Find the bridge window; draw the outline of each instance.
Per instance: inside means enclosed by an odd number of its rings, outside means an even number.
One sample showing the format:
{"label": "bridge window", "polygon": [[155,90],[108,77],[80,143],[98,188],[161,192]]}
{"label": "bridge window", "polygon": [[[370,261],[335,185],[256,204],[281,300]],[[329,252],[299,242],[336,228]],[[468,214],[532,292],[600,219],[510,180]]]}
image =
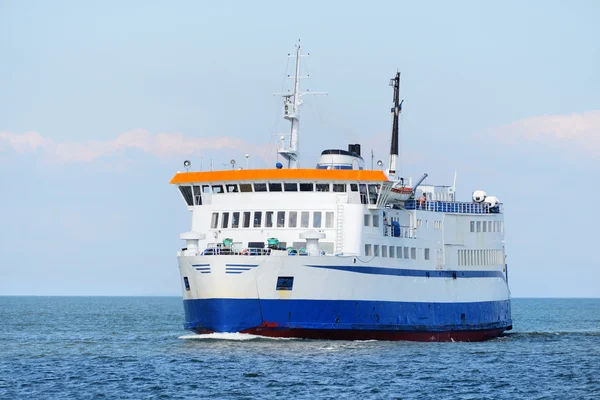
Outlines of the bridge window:
{"label": "bridge window", "polygon": [[395,248],[394,246],[390,246],[389,249],[389,257],[391,258],[395,258]]}
{"label": "bridge window", "polygon": [[367,199],[367,187],[365,184],[361,184],[359,185],[360,191],[361,204],[368,204]]}
{"label": "bridge window", "polygon": [[219,214],[217,213],[213,213],[212,215],[211,224],[211,228],[213,229],[217,229],[218,225]]}
{"label": "bridge window", "polygon": [[346,192],[346,185],[344,184],[333,184],[333,192]]}
{"label": "bridge window", "polygon": [[284,183],[284,190],[287,192],[296,192],[298,191],[298,187],[297,183]]}
{"label": "bridge window", "polygon": [[326,212],[326,220],[325,227],[328,228],[333,228],[333,223],[334,213],[332,212]]}
{"label": "bridge window", "polygon": [[198,185],[194,186],[193,185],[193,190],[195,202],[194,204],[197,205],[202,205],[201,193],[201,189],[200,186],[196,186]]}
{"label": "bridge window", "polygon": [[267,190],[267,184],[265,183],[254,183],[254,191],[257,192],[266,192]]}
{"label": "bridge window", "polygon": [[265,227],[269,227],[267,228],[273,227],[273,216],[274,212],[272,211],[267,211],[265,214]]}
{"label": "bridge window", "polygon": [[269,183],[269,191],[272,192],[280,192],[282,191],[282,187],[281,183]]}
{"label": "bridge window", "polygon": [[301,193],[302,192],[312,192],[313,190],[313,183],[300,183],[299,185]]}
{"label": "bridge window", "polygon": [[251,213],[248,211],[244,212],[243,213],[243,228],[249,228],[250,226],[251,217]]}
{"label": "bridge window", "polygon": [[189,186],[179,186],[180,191],[189,207],[193,205],[192,188]]}
{"label": "bridge window", "polygon": [[224,185],[212,185],[212,190],[213,194],[219,194],[224,193],[223,186]]}
{"label": "bridge window", "polygon": [[238,185],[236,184],[227,184],[226,187],[228,193],[237,193],[238,191]]}
{"label": "bridge window", "polygon": [[277,227],[284,227],[285,225],[285,211],[278,211],[277,214]]}
{"label": "bridge window", "polygon": [[297,224],[297,212],[295,211],[290,211],[288,215],[288,227],[291,228],[296,228]]}
{"label": "bridge window", "polygon": [[371,244],[365,244],[365,255],[368,256],[372,256],[372,248]]}
{"label": "bridge window", "polygon": [[222,215],[222,217],[221,228],[224,229],[228,228],[229,220],[229,214],[228,212],[224,212]]}
{"label": "bridge window", "polygon": [[239,184],[240,192],[252,192],[252,184]]}
{"label": "bridge window", "polygon": [[233,212],[232,215],[232,228],[239,228],[240,213],[238,212]]}
{"label": "bridge window", "polygon": [[321,226],[321,219],[322,213],[319,211],[313,213],[313,228],[320,228]]}
{"label": "bridge window", "polygon": [[330,186],[328,183],[326,184],[321,183],[319,184],[320,183],[316,184],[316,191],[319,192],[329,192],[330,190]]}
{"label": "bridge window", "polygon": [[261,211],[257,211],[255,212],[254,213],[254,228],[260,228],[262,223],[262,213]]}
{"label": "bridge window", "polygon": [[353,183],[351,184],[350,185],[350,190],[353,192],[358,192],[358,184]]}
{"label": "bridge window", "polygon": [[369,193],[369,200],[370,204],[377,204],[378,189],[377,185],[373,184],[369,184],[371,185],[368,185]]}

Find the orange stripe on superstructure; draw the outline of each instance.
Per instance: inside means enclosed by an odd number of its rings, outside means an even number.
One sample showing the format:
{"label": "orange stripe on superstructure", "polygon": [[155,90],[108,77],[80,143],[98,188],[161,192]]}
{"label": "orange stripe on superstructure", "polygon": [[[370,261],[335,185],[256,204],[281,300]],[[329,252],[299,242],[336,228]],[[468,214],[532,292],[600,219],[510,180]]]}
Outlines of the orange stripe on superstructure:
{"label": "orange stripe on superstructure", "polygon": [[229,170],[202,172],[189,172],[177,173],[170,182],[170,184],[180,184],[185,183],[208,182],[241,181],[278,180],[318,180],[331,181],[335,180],[340,181],[386,181],[388,180],[383,171],[375,170],[337,170],[315,169],[265,169],[261,170]]}

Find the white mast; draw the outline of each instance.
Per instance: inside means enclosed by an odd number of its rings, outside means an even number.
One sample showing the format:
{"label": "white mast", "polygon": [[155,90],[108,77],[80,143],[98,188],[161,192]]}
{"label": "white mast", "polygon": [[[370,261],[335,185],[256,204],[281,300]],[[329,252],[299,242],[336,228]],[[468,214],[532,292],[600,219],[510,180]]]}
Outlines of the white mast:
{"label": "white mast", "polygon": [[309,77],[309,75],[305,76],[300,76],[300,65],[301,57],[310,55],[308,54],[302,56],[300,43],[298,43],[296,53],[296,63],[295,74],[293,77],[287,76],[294,79],[294,93],[279,93],[284,99],[284,118],[291,122],[289,145],[285,145],[287,141],[283,140],[279,152],[287,162],[287,168],[298,168],[299,160],[299,109],[303,102],[300,97],[306,94],[328,94],[324,92],[300,92],[300,79]]}

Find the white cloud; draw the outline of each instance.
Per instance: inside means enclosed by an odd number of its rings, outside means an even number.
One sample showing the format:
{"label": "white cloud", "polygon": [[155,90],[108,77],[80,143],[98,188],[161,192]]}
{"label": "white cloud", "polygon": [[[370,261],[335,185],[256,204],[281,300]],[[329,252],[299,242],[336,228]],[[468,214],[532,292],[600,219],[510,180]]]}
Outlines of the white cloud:
{"label": "white cloud", "polygon": [[574,113],[567,115],[558,115],[540,116],[523,119],[491,130],[492,135],[496,136],[498,140],[504,141],[513,144],[524,140],[539,143],[546,143],[550,145],[571,147],[600,156],[600,110],[579,113]]}
{"label": "white cloud", "polygon": [[16,152],[23,153],[41,151],[51,160],[61,162],[90,162],[103,157],[112,157],[123,153],[128,150],[137,150],[163,157],[183,155],[192,155],[204,151],[210,150],[227,149],[250,153],[259,157],[264,157],[268,144],[257,144],[249,143],[241,139],[228,137],[208,137],[198,138],[185,136],[179,133],[160,133],[154,135],[143,129],[137,129],[119,135],[114,140],[100,141],[72,142],[55,142],[51,139],[45,138],[37,132],[27,132],[21,135],[12,133],[0,132],[0,151],[9,146]]}

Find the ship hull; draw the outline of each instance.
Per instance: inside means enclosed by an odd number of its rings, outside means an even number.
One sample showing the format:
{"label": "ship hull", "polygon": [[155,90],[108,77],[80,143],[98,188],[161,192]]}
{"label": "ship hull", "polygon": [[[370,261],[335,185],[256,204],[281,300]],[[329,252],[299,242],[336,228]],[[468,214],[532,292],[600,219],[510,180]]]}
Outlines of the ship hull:
{"label": "ship hull", "polygon": [[[510,296],[504,274],[497,272],[404,269],[381,266],[363,266],[357,267],[335,257],[256,257],[215,256],[199,259],[180,257],[181,274],[189,279],[190,290],[184,289],[185,328],[198,333],[221,332],[240,332],[272,337],[292,337],[314,339],[365,340],[460,341],[480,341],[495,337],[511,327]],[[295,277],[292,286],[283,290],[276,288],[279,277]]]}

